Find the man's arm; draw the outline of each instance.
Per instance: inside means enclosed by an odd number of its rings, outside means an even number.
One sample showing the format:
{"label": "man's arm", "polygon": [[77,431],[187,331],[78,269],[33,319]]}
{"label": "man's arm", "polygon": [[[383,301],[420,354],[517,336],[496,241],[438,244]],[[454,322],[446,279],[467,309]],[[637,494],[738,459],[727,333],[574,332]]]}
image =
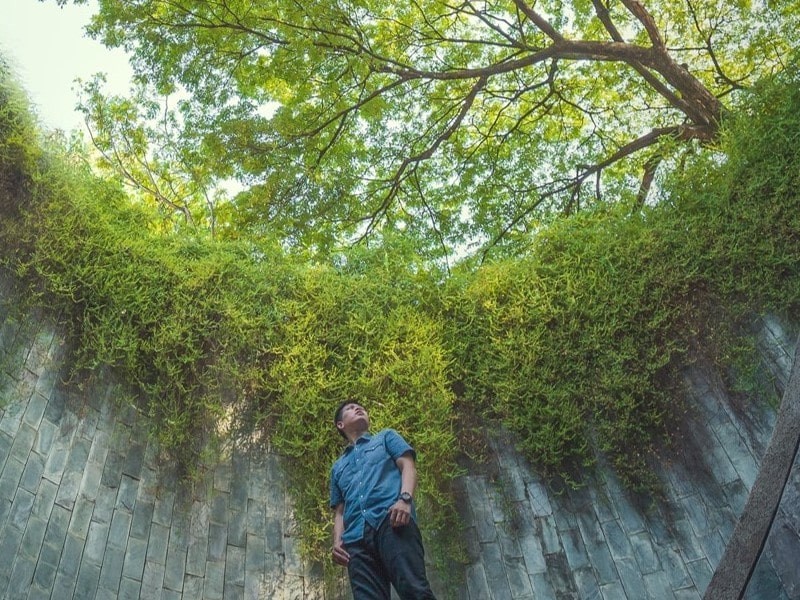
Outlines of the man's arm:
{"label": "man's arm", "polygon": [[344,530],[344,503],[339,503],[334,510],[333,542],[332,553],[333,561],[338,564],[346,567],[349,562],[350,556],[345,549],[343,544],[342,537]]}
{"label": "man's arm", "polygon": [[[416,487],[417,479],[417,475],[414,458],[410,450],[395,460],[396,464],[401,473],[401,486],[400,493],[406,492],[413,496]],[[408,524],[411,518],[411,503],[398,499],[395,503],[389,510],[390,523],[392,527],[400,527]]]}

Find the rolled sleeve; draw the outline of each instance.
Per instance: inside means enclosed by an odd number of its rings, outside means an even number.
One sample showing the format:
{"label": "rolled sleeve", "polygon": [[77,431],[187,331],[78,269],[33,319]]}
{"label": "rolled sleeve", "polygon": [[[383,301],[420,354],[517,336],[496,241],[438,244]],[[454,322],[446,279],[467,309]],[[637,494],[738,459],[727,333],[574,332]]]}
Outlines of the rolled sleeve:
{"label": "rolled sleeve", "polygon": [[330,485],[329,504],[331,508],[335,508],[340,504],[344,502],[344,498],[340,489],[337,483],[337,476],[335,468],[331,470],[330,481]]}
{"label": "rolled sleeve", "polygon": [[409,452],[415,461],[416,459],[416,453],[410,444],[398,433],[392,429],[388,429],[385,433],[385,442],[387,451],[394,461],[395,460]]}

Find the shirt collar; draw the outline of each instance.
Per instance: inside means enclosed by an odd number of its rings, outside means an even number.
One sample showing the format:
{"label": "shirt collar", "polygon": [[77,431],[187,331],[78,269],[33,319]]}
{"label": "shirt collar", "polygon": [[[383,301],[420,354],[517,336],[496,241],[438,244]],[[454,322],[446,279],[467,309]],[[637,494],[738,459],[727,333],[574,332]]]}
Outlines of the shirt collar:
{"label": "shirt collar", "polygon": [[360,444],[368,441],[372,438],[372,434],[368,432],[364,432],[360,437],[356,439],[354,443],[349,443],[347,447],[345,448],[344,453],[348,453],[350,451],[354,448],[356,444]]}

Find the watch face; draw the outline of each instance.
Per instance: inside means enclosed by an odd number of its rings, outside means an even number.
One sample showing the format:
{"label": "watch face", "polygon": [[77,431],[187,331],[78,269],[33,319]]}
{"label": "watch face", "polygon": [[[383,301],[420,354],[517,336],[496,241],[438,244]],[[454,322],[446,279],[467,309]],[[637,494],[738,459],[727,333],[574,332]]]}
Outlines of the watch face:
{"label": "watch face", "polygon": [[403,492],[405,493],[400,494],[399,498],[404,501],[407,502],[411,502],[412,500],[412,495],[407,492]]}

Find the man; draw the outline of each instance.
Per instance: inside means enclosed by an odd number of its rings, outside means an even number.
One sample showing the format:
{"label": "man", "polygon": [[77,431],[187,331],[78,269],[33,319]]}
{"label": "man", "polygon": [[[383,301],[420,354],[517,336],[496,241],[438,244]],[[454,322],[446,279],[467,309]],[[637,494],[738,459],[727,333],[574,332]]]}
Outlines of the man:
{"label": "man", "polygon": [[354,401],[346,401],[339,406],[334,417],[335,427],[350,442],[331,470],[330,505],[334,510],[333,561],[347,568],[354,600],[389,600],[391,584],[402,600],[435,600],[426,577],[422,539],[417,525],[413,497],[417,480],[414,450],[395,430],[385,429],[374,435],[369,434],[369,417],[364,407]]}

